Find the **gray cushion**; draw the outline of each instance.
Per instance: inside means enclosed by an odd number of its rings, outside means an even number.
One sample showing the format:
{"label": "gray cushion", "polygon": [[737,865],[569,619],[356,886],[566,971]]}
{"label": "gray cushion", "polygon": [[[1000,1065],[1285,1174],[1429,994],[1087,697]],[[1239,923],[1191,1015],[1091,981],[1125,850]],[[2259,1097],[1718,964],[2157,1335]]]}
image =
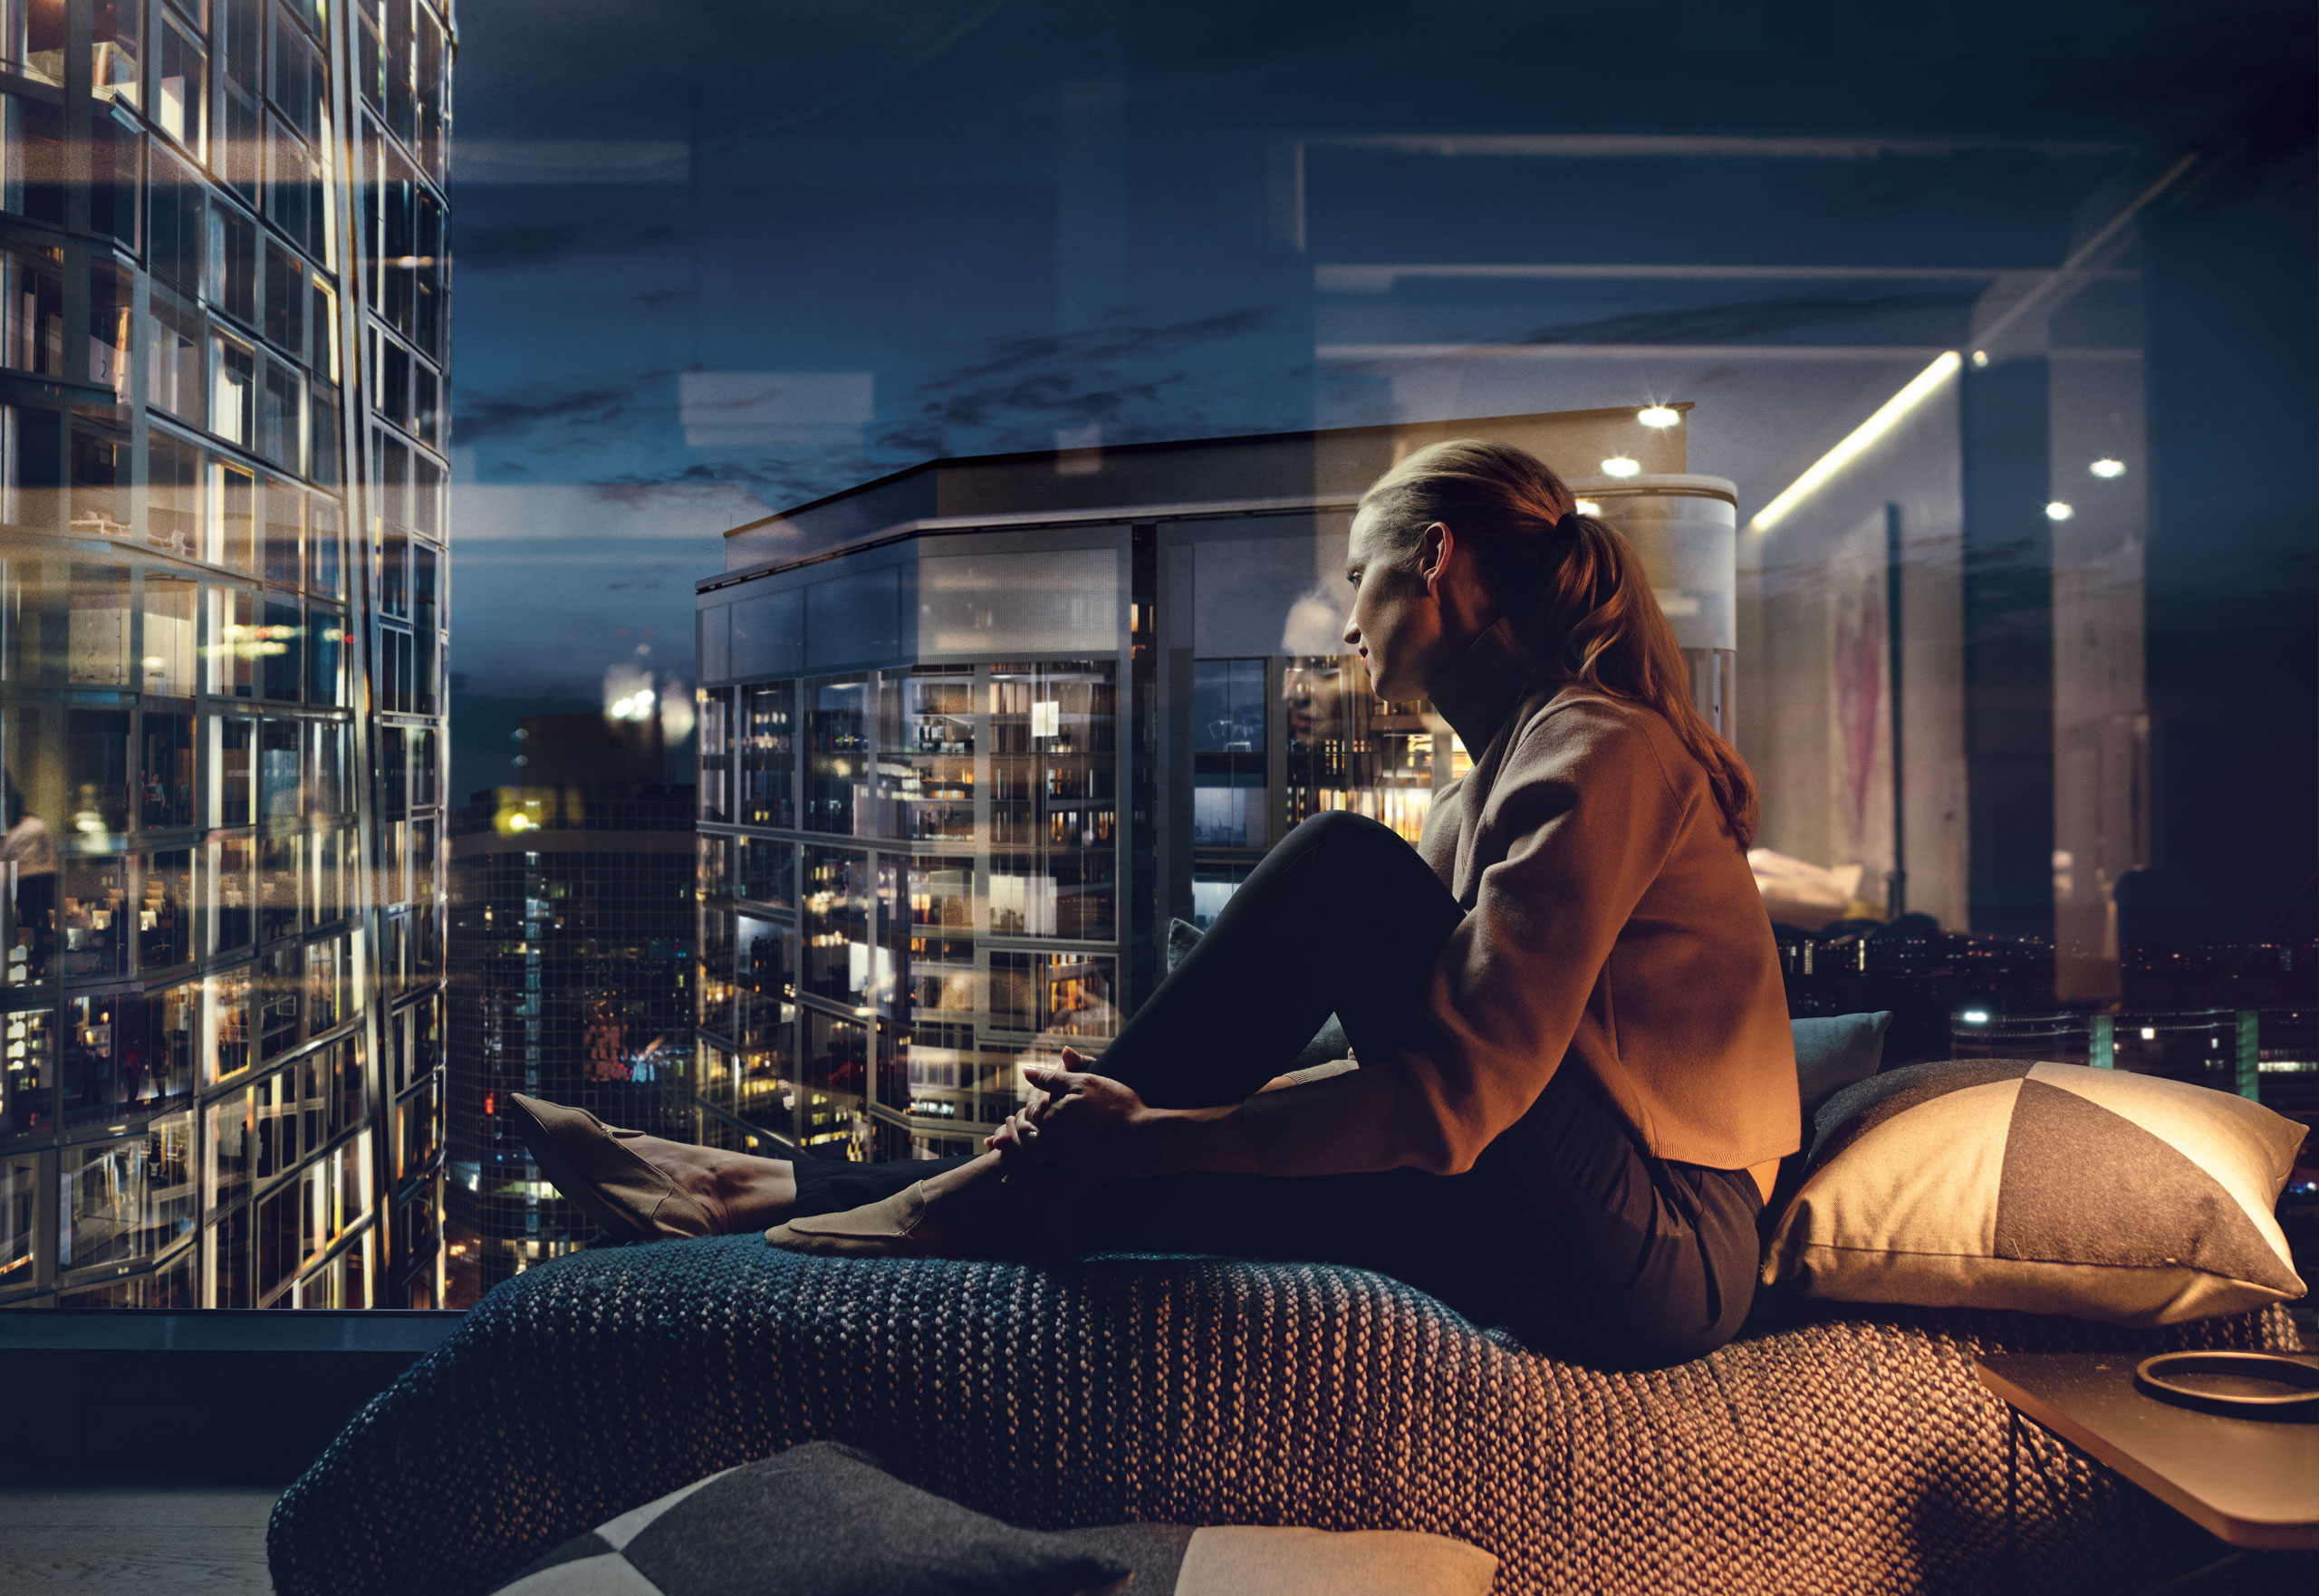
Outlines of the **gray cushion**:
{"label": "gray cushion", "polygon": [[1808,1122],[1820,1104],[1844,1088],[1875,1075],[1880,1068],[1884,1037],[1893,1016],[1891,1011],[1792,1020],[1804,1117]]}

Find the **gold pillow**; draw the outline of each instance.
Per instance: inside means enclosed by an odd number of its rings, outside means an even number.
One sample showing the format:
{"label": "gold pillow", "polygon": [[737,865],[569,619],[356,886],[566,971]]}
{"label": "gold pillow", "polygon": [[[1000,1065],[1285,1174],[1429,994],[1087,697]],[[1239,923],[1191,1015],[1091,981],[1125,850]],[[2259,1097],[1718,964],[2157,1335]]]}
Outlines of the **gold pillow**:
{"label": "gold pillow", "polygon": [[2015,1309],[2142,1327],[2238,1312],[2305,1294],[2273,1210],[2305,1132],[2302,1126],[2242,1097],[2140,1073],[2026,1061],[1971,1060],[1914,1066],[1874,1077],[1838,1093],[1817,1113],[1810,1175],[1777,1223],[1762,1270],[1765,1284],[1795,1281],[1805,1295],[1838,1301]]}

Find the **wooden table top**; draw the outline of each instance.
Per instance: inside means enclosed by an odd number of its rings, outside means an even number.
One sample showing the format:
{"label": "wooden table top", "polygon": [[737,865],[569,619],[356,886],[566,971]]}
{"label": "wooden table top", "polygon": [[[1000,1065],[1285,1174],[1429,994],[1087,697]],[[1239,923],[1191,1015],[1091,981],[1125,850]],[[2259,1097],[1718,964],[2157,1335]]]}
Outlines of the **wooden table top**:
{"label": "wooden table top", "polygon": [[[2133,1382],[2137,1356],[2091,1354],[1999,1354],[1977,1361],[1981,1382],[2015,1409],[2232,1545],[2256,1550],[2319,1550],[2319,1423],[2310,1418],[2245,1418],[2182,1407],[2142,1392]],[[2319,1367],[2319,1354],[2305,1354],[2297,1360]]]}

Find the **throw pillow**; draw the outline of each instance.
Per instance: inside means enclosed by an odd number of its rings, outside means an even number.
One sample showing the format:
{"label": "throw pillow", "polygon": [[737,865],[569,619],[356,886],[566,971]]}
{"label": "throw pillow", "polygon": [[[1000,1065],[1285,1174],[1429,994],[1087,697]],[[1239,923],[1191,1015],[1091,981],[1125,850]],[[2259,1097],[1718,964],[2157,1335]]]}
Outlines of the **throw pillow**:
{"label": "throw pillow", "polygon": [[1818,1107],[1839,1091],[1876,1074],[1880,1066],[1885,1035],[1893,1016],[1890,1010],[1874,1013],[1793,1019],[1792,1027],[1804,1117],[1809,1121]]}
{"label": "throw pillow", "polygon": [[975,1593],[1067,1596],[1114,1590],[1131,1575],[1131,1565],[1044,1534],[1022,1531],[894,1479],[862,1451],[832,1443],[813,1443],[709,1476],[621,1515],[561,1545],[499,1588],[499,1596],[739,1596],[754,1592],[828,1596],[967,1596]]}
{"label": "throw pillow", "polygon": [[890,1477],[867,1452],[822,1441],[696,1481],[563,1543],[497,1588],[496,1596],[973,1596],[979,1592],[1117,1592],[1126,1589],[1169,1596],[1487,1596],[1495,1579],[1496,1557],[1448,1537],[1409,1532],[1332,1533],[1308,1529],[1126,1524],[1050,1534],[1020,1530]]}
{"label": "throw pillow", "polygon": [[1974,1060],[1910,1066],[1840,1091],[1815,1115],[1809,1176],[1780,1218],[1767,1247],[1764,1283],[1796,1282],[1805,1295],[1851,1302],[2014,1309],[2142,1327],[2243,1311],[2305,1293],[2273,1212],[2305,1129],[2245,1098],[2134,1072],[2025,1061]]}

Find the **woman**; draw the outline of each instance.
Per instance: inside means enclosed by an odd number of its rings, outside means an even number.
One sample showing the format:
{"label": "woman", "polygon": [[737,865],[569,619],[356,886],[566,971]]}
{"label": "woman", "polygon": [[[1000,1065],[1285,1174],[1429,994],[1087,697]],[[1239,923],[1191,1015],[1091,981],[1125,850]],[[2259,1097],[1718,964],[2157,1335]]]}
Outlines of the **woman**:
{"label": "woman", "polygon": [[[607,1132],[590,1117],[522,1100],[543,1167],[570,1196],[620,1188],[612,1213],[638,1234],[707,1234],[773,1222],[775,1245],[871,1256],[998,1250],[1010,1235],[1079,1246],[1151,1246],[1350,1263],[1396,1274],[1544,1350],[1601,1360],[1664,1364],[1700,1355],[1729,1339],[1747,1313],[1758,1260],[1756,1222],[1778,1162],[1801,1134],[1792,1043],[1771,931],[1744,856],[1756,812],[1749,773],[1690,705],[1684,664],[1632,549],[1534,457],[1504,444],[1459,440],[1423,449],[1382,476],[1361,500],[1349,546],[1352,618],[1346,630],[1383,699],[1430,698],[1474,755],[1471,773],[1438,794],[1417,851],[1375,822],[1337,812],[1306,822],[1268,856],[1099,1060],[1028,1072],[1040,1092],[970,1160],[865,1167],[754,1159]],[[1270,1080],[1333,1011],[1341,1018],[1360,1066]]]}

